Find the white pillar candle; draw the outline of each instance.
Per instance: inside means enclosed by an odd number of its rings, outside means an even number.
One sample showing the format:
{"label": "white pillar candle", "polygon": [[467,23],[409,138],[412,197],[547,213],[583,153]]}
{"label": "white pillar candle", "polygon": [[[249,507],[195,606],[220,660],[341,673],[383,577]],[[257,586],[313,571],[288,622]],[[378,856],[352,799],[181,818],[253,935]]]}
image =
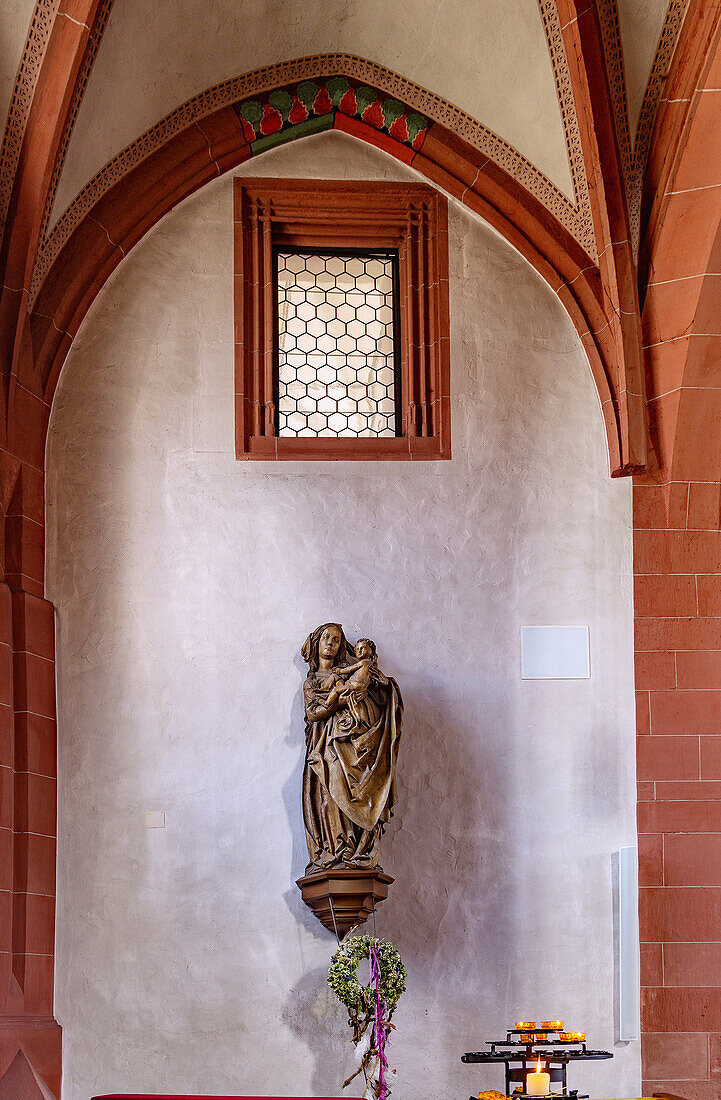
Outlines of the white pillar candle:
{"label": "white pillar candle", "polygon": [[550,1091],[550,1073],[541,1071],[541,1062],[539,1058],[537,1065],[537,1071],[528,1073],[526,1080],[526,1094],[530,1096],[541,1097],[545,1097],[549,1095]]}

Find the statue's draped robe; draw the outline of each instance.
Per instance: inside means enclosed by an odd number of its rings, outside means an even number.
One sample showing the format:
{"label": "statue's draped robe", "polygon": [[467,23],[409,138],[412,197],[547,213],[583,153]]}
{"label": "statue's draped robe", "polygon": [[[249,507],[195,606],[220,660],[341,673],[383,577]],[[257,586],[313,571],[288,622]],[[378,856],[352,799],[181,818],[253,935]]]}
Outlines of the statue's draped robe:
{"label": "statue's draped robe", "polygon": [[303,781],[303,809],[310,860],[308,870],[339,866],[372,867],[378,864],[380,837],[392,814],[396,798],[395,773],[403,705],[397,684],[374,669],[371,682],[363,698],[349,703],[326,718],[314,717],[326,704],[334,674],[333,670],[309,675],[304,686],[307,749]]}

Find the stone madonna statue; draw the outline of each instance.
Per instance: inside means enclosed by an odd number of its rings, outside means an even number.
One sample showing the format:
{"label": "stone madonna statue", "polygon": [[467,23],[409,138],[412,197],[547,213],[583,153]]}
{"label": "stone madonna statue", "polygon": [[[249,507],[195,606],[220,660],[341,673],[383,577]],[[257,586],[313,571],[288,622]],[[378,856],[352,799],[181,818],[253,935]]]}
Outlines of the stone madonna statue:
{"label": "stone madonna statue", "polygon": [[301,653],[310,668],[304,686],[306,753],[303,780],[303,810],[309,859],[306,875],[325,870],[378,867],[380,838],[393,813],[396,797],[395,776],[403,710],[403,704],[397,683],[379,670],[374,642],[362,638],[351,648],[339,624],[327,623],[316,628],[307,638]]}

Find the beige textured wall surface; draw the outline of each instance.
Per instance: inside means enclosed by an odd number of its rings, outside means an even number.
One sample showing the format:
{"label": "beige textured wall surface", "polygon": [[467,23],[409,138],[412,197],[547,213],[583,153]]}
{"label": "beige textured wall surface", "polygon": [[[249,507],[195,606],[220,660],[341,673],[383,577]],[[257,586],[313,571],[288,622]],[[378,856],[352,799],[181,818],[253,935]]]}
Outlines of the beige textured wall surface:
{"label": "beige textured wall surface", "polygon": [[190,97],[219,82],[269,64],[319,53],[348,52],[381,64],[452,102],[506,139],[573,197],[573,190],[553,73],[537,0],[403,0],[304,0],[303,4],[277,0],[173,0],[172,8],[142,0],[122,0],[114,5],[77,120],[53,211],[54,222],[90,178],[124,147]]}
{"label": "beige textured wall surface", "polygon": [[669,3],[669,0],[617,0],[625,71],[631,137],[634,142],[642,103]]}
{"label": "beige textured wall surface", "polygon": [[[445,463],[242,464],[233,458],[232,186],[226,176],[170,213],[124,261],[95,302],[75,342],[58,389],[49,433],[47,593],[57,608],[60,773],[56,1014],[64,1029],[65,1100],[114,1090],[334,1096],[352,1064],[347,1022],[324,982],[334,941],[303,905],[294,884],[306,861],[300,802],[303,741],[301,645],[309,629],[329,618],[377,641],[382,670],[398,679],[406,705],[399,769],[399,809],[383,842],[383,864],[396,881],[378,916],[378,932],[399,945],[409,974],[390,1047],[399,1098],[466,1096],[503,1083],[499,1069],[466,1067],[458,1060],[519,1017],[561,1016],[616,1058],[572,1073],[571,1084],[598,1097],[639,1095],[639,1044],[614,1046],[612,852],[636,841],[631,588],[631,483],[609,479],[601,416],[588,366],[573,327],[547,286],[493,231],[455,204],[450,207],[453,459]],[[253,162],[253,174],[413,179],[414,173],[344,135],[330,133],[282,147]],[[589,623],[593,677],[583,681],[520,681],[519,629],[527,623]],[[166,810],[167,828],[145,830],[146,809]]]}

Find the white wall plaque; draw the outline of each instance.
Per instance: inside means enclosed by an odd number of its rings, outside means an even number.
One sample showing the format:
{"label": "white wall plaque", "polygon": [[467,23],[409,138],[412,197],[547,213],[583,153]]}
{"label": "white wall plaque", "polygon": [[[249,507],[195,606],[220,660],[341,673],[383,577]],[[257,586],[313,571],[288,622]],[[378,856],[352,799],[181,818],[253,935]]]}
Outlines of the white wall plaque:
{"label": "white wall plaque", "polygon": [[521,626],[521,678],[526,679],[575,679],[590,678],[590,651],[588,626]]}

